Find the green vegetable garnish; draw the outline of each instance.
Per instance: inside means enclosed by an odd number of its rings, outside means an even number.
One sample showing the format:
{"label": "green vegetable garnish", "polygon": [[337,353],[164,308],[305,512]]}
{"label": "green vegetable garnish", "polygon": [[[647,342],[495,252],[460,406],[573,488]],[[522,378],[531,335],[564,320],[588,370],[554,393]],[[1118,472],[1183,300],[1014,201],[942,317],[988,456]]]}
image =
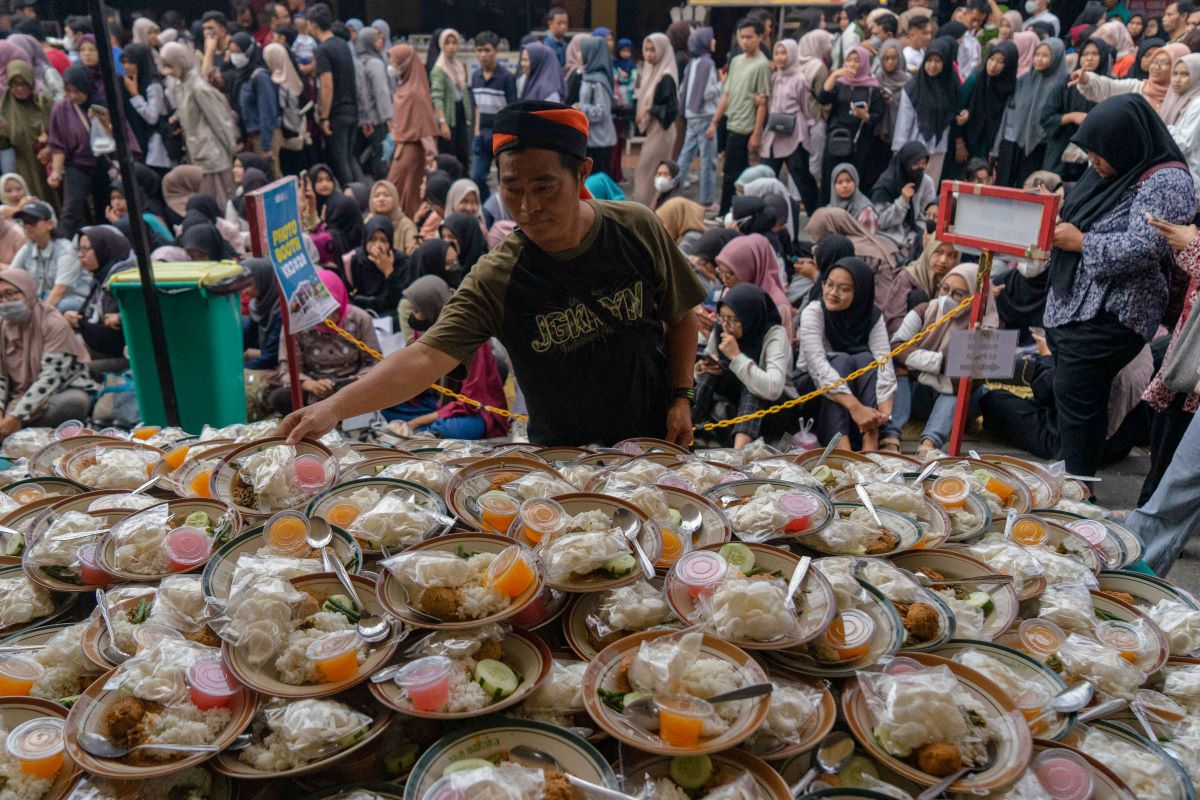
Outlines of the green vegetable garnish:
{"label": "green vegetable garnish", "polygon": [[129,620],[131,624],[138,625],[143,623],[149,618],[153,605],[153,601],[147,598],[141,598],[135,608],[129,615]]}
{"label": "green vegetable garnish", "polygon": [[598,686],[597,692],[603,703],[607,706],[619,713],[623,713],[624,707],[624,699],[628,693],[609,691]]}

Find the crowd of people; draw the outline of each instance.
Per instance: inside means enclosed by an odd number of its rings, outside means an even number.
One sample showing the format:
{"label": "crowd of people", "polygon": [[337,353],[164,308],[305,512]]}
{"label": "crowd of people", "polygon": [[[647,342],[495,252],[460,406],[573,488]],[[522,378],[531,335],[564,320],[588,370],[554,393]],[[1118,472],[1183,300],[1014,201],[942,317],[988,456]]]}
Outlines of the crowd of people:
{"label": "crowd of people", "polygon": [[[398,330],[409,345],[442,319],[462,325],[455,295],[480,293],[498,264],[522,261],[558,233],[533,234],[538,175],[504,177],[498,158],[518,134],[497,130],[505,110],[522,109],[520,136],[542,136],[538,114],[587,139],[562,164],[589,200],[631,201],[652,210],[660,230],[646,232],[634,213],[607,203],[570,217],[633,232],[655,254],[659,236],[674,244],[658,261],[686,258],[686,286],[661,262],[654,297],[599,299],[619,319],[621,302],[652,305],[666,334],[648,368],[669,363],[673,382],[695,382],[686,398],[694,425],[752,413],[837,380],[880,360],[883,365],[803,405],[704,434],[714,444],[739,446],[812,429],[821,445],[841,435],[844,447],[925,454],[948,445],[957,405],[957,380],[945,374],[951,338],[968,324],[965,312],[895,358],[889,354],[977,289],[978,257],[935,238],[938,186],[943,179],[1023,188],[1064,197],[1050,259],[994,259],[993,285],[980,326],[1019,330],[1015,376],[1003,387],[973,384],[970,418],[982,419],[984,434],[1088,476],[1149,442],[1153,462],[1142,501],[1173,480],[1177,452],[1199,403],[1200,344],[1189,321],[1200,278],[1194,224],[1200,185],[1200,5],[1172,2],[1160,18],[1127,8],[1125,0],[1090,0],[1072,20],[1036,0],[1010,10],[991,0],[929,6],[863,0],[824,12],[806,9],[780,36],[768,11],[740,18],[727,40],[709,27],[678,20],[638,44],[606,28],[570,35],[571,20],[561,7],[545,15],[545,30],[528,35],[507,59],[499,35],[435,30],[426,48],[396,41],[386,21],[336,20],[326,3],[268,3],[266,13],[208,11],[195,21],[166,10],[159,18],[116,19],[98,40],[88,18],[68,17],[61,39],[47,39],[33,3],[21,3],[11,33],[0,42],[0,437],[24,426],[86,416],[90,392],[105,374],[125,368],[124,334],[115,302],[103,283],[133,260],[128,204],[117,169],[114,138],[124,137],[134,160],[136,200],[157,261],[242,259],[254,278],[244,295],[247,401],[254,416],[293,411],[277,289],[269,261],[251,257],[245,196],[281,176],[297,176],[305,243],[338,307],[332,320],[373,349],[380,330]],[[525,354],[491,336],[490,344],[462,352],[467,369],[441,380],[490,406],[550,415],[537,378],[511,380]],[[400,432],[483,439],[509,431],[509,418],[425,391],[383,412]],[[333,396],[362,378],[374,360],[322,326],[297,336],[298,370],[306,404]],[[606,323],[583,305],[538,317],[526,347],[572,340],[589,325]],[[525,274],[505,275],[496,326],[524,307],[511,286],[542,288]],[[120,78],[115,97],[101,76],[99,46],[112,47]],[[123,107],[125,127],[116,131],[112,109]],[[682,352],[691,371],[672,374]]]}

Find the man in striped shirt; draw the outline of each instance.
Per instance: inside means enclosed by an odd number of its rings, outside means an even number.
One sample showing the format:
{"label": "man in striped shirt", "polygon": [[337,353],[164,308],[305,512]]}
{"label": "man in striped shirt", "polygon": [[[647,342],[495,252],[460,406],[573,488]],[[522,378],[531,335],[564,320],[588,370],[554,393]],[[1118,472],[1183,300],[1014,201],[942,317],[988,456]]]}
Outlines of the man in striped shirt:
{"label": "man in striped shirt", "polygon": [[516,82],[514,76],[502,65],[497,62],[497,52],[499,37],[493,32],[485,31],[476,35],[474,49],[479,65],[471,77],[471,92],[476,114],[475,125],[476,134],[472,149],[471,179],[479,186],[481,204],[487,200],[490,194],[487,181],[492,167],[492,129],[495,115],[507,105],[516,101]]}

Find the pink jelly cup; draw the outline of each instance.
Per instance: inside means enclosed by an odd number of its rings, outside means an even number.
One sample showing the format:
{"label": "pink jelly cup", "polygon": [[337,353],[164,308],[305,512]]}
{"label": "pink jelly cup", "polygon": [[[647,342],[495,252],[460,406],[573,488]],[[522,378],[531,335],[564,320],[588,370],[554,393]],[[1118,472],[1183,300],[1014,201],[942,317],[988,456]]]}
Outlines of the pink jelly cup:
{"label": "pink jelly cup", "polygon": [[679,558],[672,568],[675,578],[687,589],[693,600],[712,592],[724,578],[728,569],[728,563],[716,552],[701,550],[688,553]]}
{"label": "pink jelly cup", "polygon": [[80,435],[84,430],[84,423],[78,420],[72,419],[63,422],[55,428],[54,437],[57,441],[70,438]]}
{"label": "pink jelly cup", "polygon": [[80,578],[85,584],[98,587],[106,587],[115,581],[117,577],[103,568],[98,559],[99,544],[90,544],[81,548],[78,552],[80,564]]}
{"label": "pink jelly cup", "polygon": [[423,711],[436,711],[448,704],[450,687],[450,672],[454,667],[454,663],[446,656],[427,656],[408,663],[394,676],[394,682],[406,691],[415,710]]}
{"label": "pink jelly cup", "polygon": [[807,531],[812,527],[813,517],[820,508],[820,503],[812,496],[804,492],[792,491],[780,495],[776,500],[777,507],[784,513],[788,515],[788,522],[784,527],[784,531],[791,533],[801,533]]}
{"label": "pink jelly cup", "polygon": [[198,709],[205,710],[226,707],[242,688],[241,684],[230,674],[220,660],[207,660],[192,664],[186,671],[186,681],[191,701]]}
{"label": "pink jelly cup", "polygon": [[668,474],[660,477],[655,481],[656,485],[688,491],[694,493],[699,493],[696,486],[689,481],[675,474]]}
{"label": "pink jelly cup", "polygon": [[309,454],[304,454],[293,459],[292,464],[293,473],[297,483],[302,489],[318,489],[324,486],[327,476],[324,462],[320,457]]}
{"label": "pink jelly cup", "polygon": [[901,656],[893,658],[884,665],[883,672],[889,675],[900,675],[909,674],[921,671],[924,667],[921,663],[912,658]]}
{"label": "pink jelly cup", "polygon": [[1031,767],[1038,781],[1051,800],[1092,800],[1094,789],[1094,784],[1091,766],[1080,756],[1074,752],[1063,748],[1048,748],[1037,755],[1031,762]]}
{"label": "pink jelly cup", "polygon": [[212,542],[204,532],[197,528],[189,526],[180,526],[167,534],[162,543],[162,547],[174,571],[183,572],[193,569],[206,562],[211,552]]}
{"label": "pink jelly cup", "polygon": [[1067,526],[1069,530],[1077,534],[1094,547],[1103,543],[1106,539],[1108,535],[1108,530],[1101,522],[1094,520],[1086,519],[1072,522]]}

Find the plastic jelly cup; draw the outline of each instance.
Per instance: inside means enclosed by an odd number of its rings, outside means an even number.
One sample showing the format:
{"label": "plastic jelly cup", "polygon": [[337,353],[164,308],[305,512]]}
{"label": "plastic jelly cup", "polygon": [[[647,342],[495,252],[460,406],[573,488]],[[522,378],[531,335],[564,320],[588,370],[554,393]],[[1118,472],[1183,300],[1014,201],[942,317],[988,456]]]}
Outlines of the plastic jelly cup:
{"label": "plastic jelly cup", "polygon": [[523,524],[525,536],[533,543],[539,543],[545,536],[557,534],[565,528],[565,512],[561,505],[552,499],[533,498],[523,502],[520,507],[519,514]]}
{"label": "plastic jelly cup", "polygon": [[131,432],[132,437],[139,440],[144,441],[149,439],[161,430],[161,426],[141,426],[133,429]]}
{"label": "plastic jelly cup", "polygon": [[662,544],[660,557],[655,564],[656,567],[668,568],[677,561],[685,554],[691,550],[691,542],[690,537],[684,535],[682,531],[673,525],[659,524]]}
{"label": "plastic jelly cup", "polygon": [[1049,695],[1038,685],[1029,685],[1022,694],[1012,696],[1015,704],[1030,727],[1031,732],[1036,733],[1046,730],[1047,723],[1055,718],[1054,715],[1050,715],[1047,719],[1034,723],[1047,709]]}
{"label": "plastic jelly cup", "polygon": [[8,735],[5,741],[5,749],[8,755],[19,762],[22,771],[38,778],[49,778],[54,776],[63,765],[65,753],[64,719],[52,717],[39,717],[27,721],[15,727]]}
{"label": "plastic jelly cup", "polygon": [[80,579],[86,584],[91,586],[104,587],[115,581],[117,577],[103,568],[99,562],[98,555],[100,544],[90,544],[79,549],[78,556],[80,563]]}
{"label": "plastic jelly cup", "polygon": [[659,736],[666,744],[677,747],[693,747],[698,744],[705,719],[714,713],[713,706],[705,700],[688,695],[656,697],[655,701],[658,706],[659,726]]}
{"label": "plastic jelly cup", "polygon": [[320,488],[325,484],[327,477],[325,464],[320,457],[309,454],[296,456],[292,461],[292,471],[297,485],[303,489],[311,490]]}
{"label": "plastic jelly cup", "polygon": [[506,534],[520,511],[520,504],[513,498],[503,492],[495,491],[489,491],[479,497],[478,501],[481,511],[482,522],[487,529],[500,534]]}
{"label": "plastic jelly cup", "polygon": [[21,655],[13,655],[0,660],[0,696],[28,696],[33,686],[45,673],[45,668],[38,662],[32,658]]}
{"label": "plastic jelly cup", "polygon": [[719,582],[723,580],[728,570],[728,563],[718,553],[702,550],[688,553],[680,557],[673,567],[675,577],[686,587],[693,600],[711,593]]}
{"label": "plastic jelly cup", "polygon": [[1078,520],[1067,525],[1068,529],[1077,534],[1091,545],[1095,547],[1102,544],[1108,536],[1108,529],[1104,524],[1095,520],[1088,519],[1084,520]]}
{"label": "plastic jelly cup", "polygon": [[839,613],[822,635],[823,642],[835,651],[839,661],[849,661],[867,655],[870,649],[870,642],[876,627],[875,619],[859,609],[847,609]]}
{"label": "plastic jelly cup", "polygon": [[212,495],[210,485],[212,474],[211,469],[204,469],[193,474],[188,482],[187,490],[194,496],[207,499],[212,499]]}
{"label": "plastic jelly cup", "polygon": [[1145,689],[1136,691],[1133,705],[1141,708],[1154,718],[1165,723],[1175,723],[1184,721],[1188,715],[1188,711],[1169,697],[1157,691]]}
{"label": "plastic jelly cup", "polygon": [[9,494],[19,505],[26,505],[40,500],[48,496],[46,491],[40,484],[27,484],[13,489]]}
{"label": "plastic jelly cup", "polygon": [[327,522],[340,527],[345,528],[354,522],[361,513],[361,509],[355,504],[348,501],[337,501],[326,510],[323,515]]}
{"label": "plastic jelly cup", "polygon": [[134,627],[132,637],[136,652],[141,652],[164,640],[183,640],[184,636],[180,631],[163,624],[146,622]]}
{"label": "plastic jelly cup", "polygon": [[813,517],[820,508],[819,502],[814,498],[806,493],[800,492],[786,492],[778,497],[775,502],[777,507],[788,516],[788,522],[782,530],[789,533],[802,533],[807,531],[812,527]]}
{"label": "plastic jelly cup", "polygon": [[923,665],[914,659],[902,656],[891,658],[882,669],[884,673],[890,675],[900,675],[913,673],[924,669]]}
{"label": "plastic jelly cup", "polygon": [[357,650],[362,640],[355,630],[345,630],[328,634],[312,642],[306,650],[306,657],[313,663],[326,682],[336,683],[354,678],[358,671]]}
{"label": "plastic jelly cup", "polygon": [[989,472],[986,484],[986,489],[1000,499],[1001,503],[1005,503],[1014,494],[1015,489],[1007,483],[997,478]]}
{"label": "plastic jelly cup", "polygon": [[674,474],[667,474],[661,476],[655,480],[656,486],[673,488],[687,491],[698,494],[697,487],[691,482],[686,479]]}
{"label": "plastic jelly cup", "polygon": [[1079,755],[1064,748],[1049,748],[1037,754],[1031,762],[1031,767],[1040,785],[1052,800],[1091,800],[1094,790],[1092,770],[1089,764]]}
{"label": "plastic jelly cup", "polygon": [[183,572],[193,569],[206,561],[211,551],[212,543],[208,536],[198,528],[187,526],[179,526],[165,536],[162,545],[163,550],[171,564],[173,570]]}
{"label": "plastic jelly cup", "polygon": [[224,707],[241,691],[242,686],[228,671],[220,660],[205,660],[193,664],[187,669],[186,678],[190,700],[198,708],[202,710]]}
{"label": "plastic jelly cup", "polygon": [[180,445],[167,452],[164,456],[164,460],[170,470],[175,471],[182,465],[190,450],[190,445]]}
{"label": "plastic jelly cup", "polygon": [[1138,662],[1140,654],[1146,649],[1146,638],[1142,630],[1133,624],[1123,621],[1108,620],[1097,623],[1095,630],[1095,638],[1101,643],[1119,652],[1122,658],[1134,664]]}
{"label": "plastic jelly cup", "polygon": [[284,511],[276,514],[270,518],[264,527],[264,538],[267,544],[274,550],[280,553],[286,554],[298,552],[308,548],[307,539],[309,531],[309,521],[303,514],[293,511]]}
{"label": "plastic jelly cup", "polygon": [[1057,653],[1062,643],[1065,639],[1065,635],[1061,628],[1049,621],[1035,618],[1023,621],[1018,630],[1018,635],[1022,648],[1027,652],[1034,655],[1052,655]]}
{"label": "plastic jelly cup", "polygon": [[520,596],[534,582],[534,572],[526,560],[518,545],[506,547],[492,562],[487,569],[487,584],[511,599]]}
{"label": "plastic jelly cup", "polygon": [[427,656],[408,663],[395,675],[394,682],[406,691],[414,708],[421,711],[436,711],[445,706],[449,699],[450,681],[450,672],[454,667],[454,663],[446,656]]}
{"label": "plastic jelly cup", "polygon": [[1012,539],[1019,544],[1028,546],[1040,544],[1045,541],[1047,534],[1046,528],[1042,521],[1034,517],[1028,516],[1022,516],[1017,518],[1012,527]]}
{"label": "plastic jelly cup", "polygon": [[80,434],[84,431],[84,423],[78,420],[72,419],[63,422],[55,428],[54,437],[57,440],[71,438]]}
{"label": "plastic jelly cup", "polygon": [[970,491],[969,486],[965,480],[956,476],[943,476],[936,479],[930,489],[934,500],[945,508],[950,509],[962,508],[965,504]]}

